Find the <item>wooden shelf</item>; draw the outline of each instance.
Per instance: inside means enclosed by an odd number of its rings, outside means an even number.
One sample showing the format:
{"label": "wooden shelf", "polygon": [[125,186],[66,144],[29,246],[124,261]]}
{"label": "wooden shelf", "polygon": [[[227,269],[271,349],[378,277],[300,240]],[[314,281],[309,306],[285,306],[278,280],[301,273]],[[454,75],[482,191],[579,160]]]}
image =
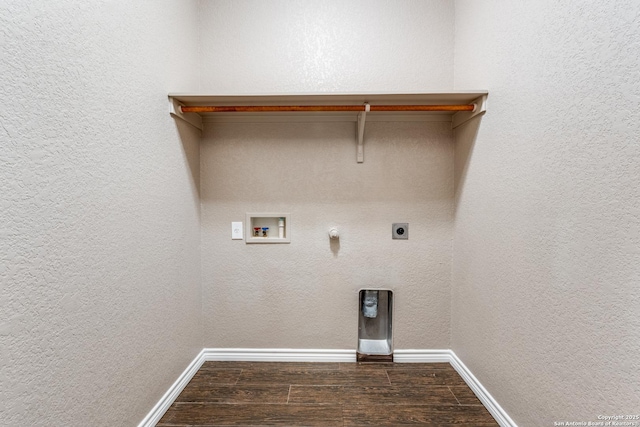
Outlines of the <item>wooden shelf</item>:
{"label": "wooden shelf", "polygon": [[447,105],[481,103],[480,108],[474,112],[369,112],[366,120],[377,121],[416,121],[427,120],[431,117],[439,121],[446,120],[454,121],[454,117],[462,118],[483,113],[488,92],[483,90],[473,91],[438,92],[405,94],[381,93],[333,94],[262,95],[220,95],[173,93],[169,94],[172,114],[182,119],[190,118],[201,128],[203,122],[256,122],[301,121],[357,121],[358,112],[290,112],[240,113],[234,112],[212,113],[182,113],[178,106],[231,106],[248,105],[252,106],[315,105],[362,105],[366,103],[372,105],[419,105],[424,104]]}
{"label": "wooden shelf", "polygon": [[[263,122],[304,122],[341,121],[356,122],[357,158],[360,164],[363,160],[363,144],[365,121],[447,121],[452,123],[452,128],[456,128],[469,120],[486,112],[486,100],[489,93],[485,90],[471,91],[412,93],[399,94],[393,93],[370,93],[336,94],[330,93],[274,95],[218,95],[175,93],[169,94],[170,114],[185,121],[202,130],[205,123],[214,123],[233,122],[240,123]],[[352,106],[363,109],[359,111],[334,111],[222,112],[182,112],[182,106],[187,107],[243,107],[329,107]],[[473,106],[473,111],[405,111],[407,106]],[[374,111],[376,106],[397,106],[399,111]]]}

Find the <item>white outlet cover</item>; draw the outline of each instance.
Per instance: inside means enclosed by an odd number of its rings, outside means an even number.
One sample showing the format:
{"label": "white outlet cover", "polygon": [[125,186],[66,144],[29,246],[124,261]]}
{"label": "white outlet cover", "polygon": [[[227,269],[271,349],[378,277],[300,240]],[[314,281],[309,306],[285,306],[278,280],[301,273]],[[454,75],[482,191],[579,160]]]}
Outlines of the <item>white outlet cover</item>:
{"label": "white outlet cover", "polygon": [[232,234],[231,238],[234,240],[242,240],[243,238],[243,223],[241,222],[232,222]]}

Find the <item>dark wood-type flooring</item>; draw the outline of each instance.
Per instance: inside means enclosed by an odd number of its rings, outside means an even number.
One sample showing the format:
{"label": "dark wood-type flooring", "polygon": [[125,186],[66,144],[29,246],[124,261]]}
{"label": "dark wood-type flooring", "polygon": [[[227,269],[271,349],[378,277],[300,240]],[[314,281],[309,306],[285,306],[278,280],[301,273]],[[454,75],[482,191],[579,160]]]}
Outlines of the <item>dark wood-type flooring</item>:
{"label": "dark wood-type flooring", "polygon": [[206,362],[196,374],[157,425],[162,427],[177,426],[313,426],[329,427],[384,426],[468,426],[481,427],[498,425],[458,374],[448,363],[417,364],[381,363],[368,364],[345,363]]}

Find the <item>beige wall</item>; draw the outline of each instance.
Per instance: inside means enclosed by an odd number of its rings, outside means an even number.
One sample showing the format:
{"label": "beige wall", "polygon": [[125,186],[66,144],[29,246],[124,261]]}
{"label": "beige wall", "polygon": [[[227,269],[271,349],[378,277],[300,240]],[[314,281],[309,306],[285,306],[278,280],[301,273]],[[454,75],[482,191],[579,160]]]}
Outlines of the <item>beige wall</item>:
{"label": "beige wall", "polygon": [[[0,8],[2,47],[0,104],[0,358],[0,420],[6,425],[133,425],[142,418],[202,347],[356,348],[357,289],[370,286],[396,289],[395,348],[453,348],[516,422],[524,426],[595,419],[599,414],[632,413],[640,406],[638,385],[640,245],[639,219],[639,9],[636,1],[599,2],[419,1],[304,1],[286,1],[112,2],[89,4],[69,0],[56,2],[5,1]],[[198,157],[197,132],[167,115],[166,93],[200,91],[220,94],[378,91],[415,92],[455,89],[490,89],[489,113],[481,120],[457,129],[455,155],[448,123],[368,123],[364,165],[355,164],[354,123],[207,125]],[[245,212],[282,210],[292,214],[292,244],[250,246],[230,239],[230,221],[243,221]],[[390,240],[390,224],[397,221],[410,222],[410,241]],[[340,229],[340,245],[331,245],[326,234],[331,225]]]}
{"label": "beige wall", "polygon": [[405,0],[398,2],[383,0],[269,0],[206,0],[201,2],[200,23],[202,30],[200,48],[200,69],[201,89],[204,93],[223,94],[277,94],[323,92],[347,93],[362,92],[427,92],[431,90],[447,90],[453,88],[454,4],[451,0]]}
{"label": "beige wall", "polygon": [[456,5],[456,88],[485,87],[490,91],[488,111],[477,133],[472,124],[458,130],[456,151],[457,199],[453,253],[452,348],[520,426],[550,426],[555,421],[597,421],[598,415],[635,414],[640,406],[640,286],[640,187],[637,180],[640,175],[640,44],[640,4],[636,1],[606,2],[564,2],[458,1]]}
{"label": "beige wall", "polygon": [[[453,151],[450,123],[367,123],[364,165],[355,164],[355,123],[318,123],[314,124],[207,125],[202,144],[202,226],[203,307],[206,347],[355,348],[357,341],[357,289],[368,286],[396,288],[396,348],[448,348],[449,312],[450,236],[453,194]],[[233,94],[383,91],[414,92],[451,89],[453,82],[453,2],[440,0],[403,2],[401,7],[388,1],[243,1],[220,0],[201,2],[201,88],[204,92]],[[292,244],[283,246],[252,246],[230,239],[230,221],[243,221],[246,211],[283,211],[292,213]],[[392,222],[410,222],[410,241],[391,241],[390,231]],[[332,252],[327,233],[334,224],[342,233],[339,251]]]}
{"label": "beige wall", "polygon": [[196,51],[189,48],[197,43],[197,3],[182,1],[120,1],[98,2],[66,1],[4,1],[0,3],[0,76],[0,238],[0,426],[136,426],[202,348],[199,249],[198,134],[185,125],[176,124],[167,112],[167,92],[175,90],[196,90],[197,80],[186,71],[196,66]]}
{"label": "beige wall", "polygon": [[[207,125],[201,147],[203,307],[206,347],[319,348],[356,349],[357,340],[358,288],[389,288],[395,291],[395,348],[449,348],[449,334],[451,235],[453,200],[453,147],[450,123],[368,123],[366,129],[365,162],[357,165],[355,157],[355,123],[233,124]],[[230,239],[231,221],[244,221],[245,212],[289,212],[291,216],[291,243],[274,245],[252,244]],[[392,222],[409,222],[410,236],[408,241],[390,239]],[[341,234],[339,245],[329,243],[328,230],[335,225]]]}

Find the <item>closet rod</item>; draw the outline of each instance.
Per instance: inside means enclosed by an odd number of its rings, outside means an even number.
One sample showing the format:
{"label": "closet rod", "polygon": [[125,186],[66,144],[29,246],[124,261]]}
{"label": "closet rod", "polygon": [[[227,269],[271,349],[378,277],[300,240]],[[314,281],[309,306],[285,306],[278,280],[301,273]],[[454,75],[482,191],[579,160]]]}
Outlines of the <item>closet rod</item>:
{"label": "closet rod", "polygon": [[[337,112],[360,112],[365,111],[365,105],[302,105],[300,106],[180,106],[182,113],[209,113],[232,112]],[[370,112],[380,111],[382,112],[399,111],[436,112],[449,112],[472,111],[476,108],[476,104],[465,104],[463,105],[370,105]]]}

